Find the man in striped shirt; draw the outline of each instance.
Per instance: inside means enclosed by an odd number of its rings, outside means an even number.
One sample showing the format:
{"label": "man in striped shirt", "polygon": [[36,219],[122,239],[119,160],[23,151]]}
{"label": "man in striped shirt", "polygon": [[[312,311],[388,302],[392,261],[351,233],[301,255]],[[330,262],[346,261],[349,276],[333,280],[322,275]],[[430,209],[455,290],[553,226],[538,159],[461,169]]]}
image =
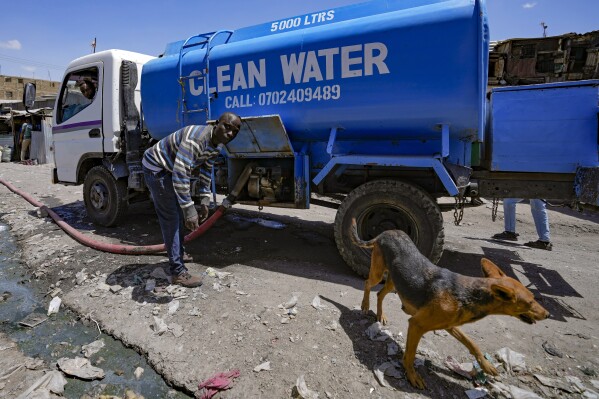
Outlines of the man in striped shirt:
{"label": "man in striped shirt", "polygon": [[[145,181],[152,196],[168,255],[174,284],[190,287],[196,287],[202,285],[202,278],[189,273],[184,264],[183,255],[184,226],[193,231],[199,227],[199,222],[207,218],[210,201],[210,187],[212,167],[215,159],[219,154],[222,146],[235,138],[241,126],[241,119],[235,114],[226,111],[218,120],[215,125],[191,125],[181,129],[164,138],[145,151],[142,162]],[[200,215],[196,210],[190,191],[190,182],[192,173],[199,169],[200,194],[201,198]]]}

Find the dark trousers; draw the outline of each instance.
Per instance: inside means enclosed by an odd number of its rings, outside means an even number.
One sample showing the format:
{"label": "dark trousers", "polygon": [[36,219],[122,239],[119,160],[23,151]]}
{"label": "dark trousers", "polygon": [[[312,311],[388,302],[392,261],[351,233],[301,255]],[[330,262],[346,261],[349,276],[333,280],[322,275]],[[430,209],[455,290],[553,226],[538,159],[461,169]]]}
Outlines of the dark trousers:
{"label": "dark trousers", "polygon": [[175,193],[172,181],[172,174],[165,170],[158,172],[154,172],[143,166],[145,182],[150,191],[158,218],[167,252],[172,275],[178,275],[188,270],[185,266],[183,260],[184,249],[183,245],[184,239],[184,218]]}

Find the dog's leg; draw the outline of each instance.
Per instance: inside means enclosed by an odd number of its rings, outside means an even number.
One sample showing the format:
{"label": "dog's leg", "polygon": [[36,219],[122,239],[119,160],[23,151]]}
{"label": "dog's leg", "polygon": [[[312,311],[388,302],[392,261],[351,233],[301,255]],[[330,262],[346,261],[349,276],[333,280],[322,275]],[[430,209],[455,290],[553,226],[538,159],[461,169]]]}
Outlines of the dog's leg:
{"label": "dog's leg", "polygon": [[371,289],[382,281],[385,269],[381,252],[379,246],[375,244],[372,252],[371,261],[371,265],[368,278],[365,282],[364,294],[361,307],[363,313],[367,314],[370,309],[369,301]]}
{"label": "dog's leg", "polygon": [[446,329],[446,331],[464,345],[476,359],[485,373],[495,376],[499,375],[496,369],[485,357],[482,352],[478,346],[465,334],[457,327]]}
{"label": "dog's leg", "polygon": [[424,389],[426,386],[423,379],[415,370],[414,365],[417,347],[421,338],[427,331],[420,326],[415,315],[409,319],[409,324],[406,343],[406,347],[403,360],[403,364],[408,381],[415,387],[419,389]]}
{"label": "dog's leg", "polygon": [[380,321],[383,325],[387,325],[387,320],[384,314],[383,309],[383,302],[386,295],[390,292],[394,291],[395,287],[393,281],[391,280],[391,276],[388,275],[385,283],[383,288],[377,293],[377,321]]}

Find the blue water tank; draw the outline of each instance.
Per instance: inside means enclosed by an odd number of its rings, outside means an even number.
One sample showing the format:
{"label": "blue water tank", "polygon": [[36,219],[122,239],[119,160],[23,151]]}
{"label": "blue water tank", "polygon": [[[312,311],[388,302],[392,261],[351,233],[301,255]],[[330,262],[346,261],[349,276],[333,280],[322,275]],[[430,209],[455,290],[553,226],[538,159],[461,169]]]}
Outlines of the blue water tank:
{"label": "blue water tank", "polygon": [[154,138],[159,139],[185,125],[206,123],[227,110],[243,116],[280,115],[292,141],[326,141],[332,128],[342,128],[343,139],[381,139],[438,137],[440,123],[449,124],[452,139],[481,137],[484,125],[488,54],[488,29],[484,0],[376,0],[370,2],[303,15],[237,30],[202,34],[168,45],[164,55],[144,65],[141,80],[142,103],[146,126]]}

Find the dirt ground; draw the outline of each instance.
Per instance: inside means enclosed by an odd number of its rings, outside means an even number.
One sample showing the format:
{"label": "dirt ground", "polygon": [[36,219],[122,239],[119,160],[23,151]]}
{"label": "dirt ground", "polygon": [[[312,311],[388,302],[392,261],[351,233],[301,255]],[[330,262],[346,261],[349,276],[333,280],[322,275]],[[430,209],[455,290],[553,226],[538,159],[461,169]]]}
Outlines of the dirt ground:
{"label": "dirt ground", "polygon": [[[400,373],[386,377],[387,387],[382,386],[373,372],[382,364],[400,359],[404,348],[408,317],[402,311],[397,295],[389,295],[385,301],[390,338],[369,338],[365,331],[375,323],[374,314],[363,315],[359,309],[364,281],[345,265],[337,251],[333,237],[334,210],[315,206],[310,211],[266,209],[262,210],[236,205],[206,234],[185,248],[195,261],[188,265],[193,272],[204,273],[209,267],[228,276],[206,275],[203,287],[191,290],[170,286],[158,269],[168,270],[165,255],[127,256],[103,253],[80,245],[61,231],[50,219],[37,217],[34,207],[0,184],[0,218],[10,226],[22,249],[27,278],[45,283],[49,290],[59,286],[63,303],[143,355],[173,385],[193,395],[199,383],[216,373],[238,368],[240,375],[220,398],[282,398],[295,396],[298,377],[303,376],[307,387],[323,398],[463,398],[475,384],[450,370],[445,361],[450,356],[462,364],[474,360],[461,344],[444,332],[428,333],[420,343],[416,369],[423,375],[428,388],[422,391],[412,388],[404,378],[402,366],[386,369]],[[519,244],[490,240],[491,235],[503,230],[501,205],[496,223],[491,221],[491,203],[466,208],[461,226],[453,225],[452,199],[441,201],[445,223],[445,249],[439,266],[471,276],[481,276],[480,259],[486,256],[529,288],[552,314],[551,318],[531,326],[511,317],[491,316],[463,328],[492,358],[499,349],[506,347],[525,356],[525,369],[518,371],[500,367],[501,376],[488,380],[499,387],[515,386],[543,397],[595,397],[599,382],[597,286],[599,215],[549,208],[553,252],[531,249],[520,244],[537,238],[528,204],[517,206]],[[51,185],[49,165],[31,166],[1,163],[0,177],[36,197],[85,234],[110,243],[151,244],[160,242],[160,229],[149,204],[137,204],[118,228],[100,228],[88,223],[82,201],[82,186]],[[258,223],[258,218],[285,224],[281,230]],[[297,304],[288,311],[279,306],[296,298]],[[163,319],[168,329],[161,333],[155,318]],[[399,355],[388,355],[395,342],[399,347]],[[554,379],[543,384],[535,375]],[[512,397],[534,397],[520,395],[512,388]],[[322,307],[312,305],[318,295]]]}

